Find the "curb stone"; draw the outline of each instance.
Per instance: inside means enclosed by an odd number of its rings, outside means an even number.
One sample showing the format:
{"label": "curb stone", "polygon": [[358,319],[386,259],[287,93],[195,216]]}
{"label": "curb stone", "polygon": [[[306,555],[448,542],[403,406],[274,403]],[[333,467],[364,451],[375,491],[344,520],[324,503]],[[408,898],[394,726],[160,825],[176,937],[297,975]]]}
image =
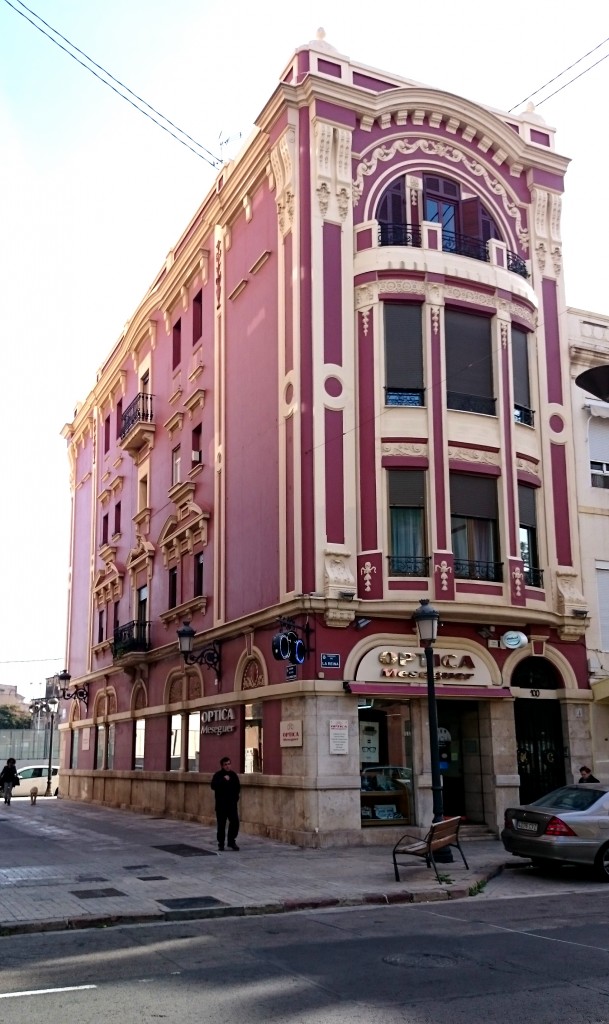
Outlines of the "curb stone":
{"label": "curb stone", "polygon": [[296,913],[311,910],[377,905],[393,906],[403,904],[416,904],[475,897],[469,891],[478,883],[486,883],[502,873],[506,865],[499,865],[478,873],[471,886],[445,887],[439,889],[414,891],[404,890],[387,893],[369,893],[343,898],[325,897],[297,900],[286,900],[256,905],[236,905],[186,910],[171,910],[148,913],[116,914],[64,918],[24,922],[0,922],[0,937],[41,932],[77,930],[169,922],[201,920],[218,918],[260,916],[285,913]]}

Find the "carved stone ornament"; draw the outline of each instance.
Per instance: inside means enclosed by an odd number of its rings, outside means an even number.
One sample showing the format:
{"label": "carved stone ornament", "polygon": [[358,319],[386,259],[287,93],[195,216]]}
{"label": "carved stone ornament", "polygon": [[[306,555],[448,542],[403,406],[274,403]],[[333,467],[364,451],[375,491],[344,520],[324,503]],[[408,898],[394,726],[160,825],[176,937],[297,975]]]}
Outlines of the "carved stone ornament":
{"label": "carved stone ornament", "polygon": [[381,451],[382,456],[407,457],[417,457],[415,458],[427,457],[428,451],[428,447],[426,443],[410,442],[382,442]]}
{"label": "carved stone ornament", "polygon": [[547,249],[546,244],[542,241],[537,243],[535,250],[537,261],[538,266],[541,273],[543,273],[545,269],[547,253]]}
{"label": "carved stone ornament", "polygon": [[350,557],[347,553],[325,552],[325,568],[324,591],[326,598],[340,599],[341,593],[350,592],[356,595],[356,583],[349,563]]}
{"label": "carved stone ornament", "polygon": [[562,264],[562,252],[560,246],[554,246],[551,253],[552,261],[555,274],[557,277],[560,275]]}
{"label": "carved stone ornament", "polygon": [[448,456],[449,460],[467,462],[492,466],[500,466],[500,454],[497,452],[493,452],[470,448],[452,446],[448,446]]}
{"label": "carved stone ornament", "polygon": [[360,569],[360,573],[363,577],[364,581],[364,590],[369,593],[371,589],[372,573],[376,573],[376,567],[368,559]]}
{"label": "carved stone ornament", "polygon": [[[439,156],[455,164],[461,163],[472,174],[483,179],[488,189],[500,198],[506,215],[514,221],[515,231],[523,249],[528,252],[529,242],[529,233],[522,223],[522,214],[514,199],[509,196],[503,183],[494,175],[490,174],[485,165],[469,155],[467,151],[439,140],[421,138],[410,141],[398,139],[387,145],[375,145],[370,157],[361,161],[357,166],[355,178],[353,182],[353,201],[356,206],[363,192],[364,178],[374,174],[379,163],[391,161],[396,154],[413,155],[418,151],[427,156]],[[366,217],[371,216],[367,210]]]}
{"label": "carved stone ornament", "polygon": [[366,338],[368,336],[369,328],[369,323],[370,309],[368,308],[364,310],[360,310],[362,320],[363,333]]}
{"label": "carved stone ornament", "polygon": [[512,572],[512,578],[514,582],[514,590],[517,597],[520,598],[522,595],[522,587],[524,583],[525,579],[524,574],[520,566],[516,566]]}
{"label": "carved stone ornament", "polygon": [[448,591],[448,583],[449,575],[453,570],[451,565],[445,560],[435,565],[435,572],[439,573],[440,581],[440,591]]}
{"label": "carved stone ornament", "polygon": [[437,335],[439,331],[439,326],[440,312],[439,307],[435,306],[431,306],[431,316],[432,330],[434,335]]}
{"label": "carved stone ornament", "polygon": [[337,193],[339,215],[342,221],[345,220],[349,211],[350,201],[350,197],[347,188],[342,187]]}
{"label": "carved stone ornament", "polygon": [[509,329],[509,325],[505,321],[501,321],[500,324],[501,344],[503,349],[507,348]]}
{"label": "carved stone ornament", "polygon": [[294,180],[295,158],[295,131],[293,126],[289,126],[283,134],[271,152],[271,160],[276,186],[276,192],[275,196],[280,230],[282,235],[287,234],[292,225],[294,214]]}
{"label": "carved stone ornament", "polygon": [[330,196],[330,190],[328,184],[323,181],[317,190],[317,194],[319,203],[320,211],[322,218],[325,218],[328,208]]}
{"label": "carved stone ornament", "polygon": [[590,621],[583,613],[587,613],[587,603],[578,585],[578,578],[575,573],[557,571],[556,575],[558,612],[565,617],[558,629],[561,640],[576,641],[583,635]]}

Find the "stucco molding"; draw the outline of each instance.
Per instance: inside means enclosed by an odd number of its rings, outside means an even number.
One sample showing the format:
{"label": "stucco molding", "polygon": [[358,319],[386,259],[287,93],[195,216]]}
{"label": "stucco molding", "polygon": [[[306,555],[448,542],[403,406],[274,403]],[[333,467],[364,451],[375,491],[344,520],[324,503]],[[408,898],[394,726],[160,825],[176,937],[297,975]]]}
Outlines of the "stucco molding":
{"label": "stucco molding", "polygon": [[495,175],[490,173],[485,165],[457,146],[438,140],[422,137],[409,141],[405,138],[398,138],[389,143],[376,146],[370,157],[361,161],[356,168],[356,174],[352,184],[353,203],[356,207],[363,192],[365,178],[375,173],[379,163],[391,161],[398,153],[408,157],[418,152],[425,156],[439,156],[455,165],[461,163],[473,176],[482,178],[490,192],[498,196],[507,217],[513,221],[515,233],[524,251],[529,251],[529,233],[522,223],[522,213],[514,198],[508,195],[507,189]]}

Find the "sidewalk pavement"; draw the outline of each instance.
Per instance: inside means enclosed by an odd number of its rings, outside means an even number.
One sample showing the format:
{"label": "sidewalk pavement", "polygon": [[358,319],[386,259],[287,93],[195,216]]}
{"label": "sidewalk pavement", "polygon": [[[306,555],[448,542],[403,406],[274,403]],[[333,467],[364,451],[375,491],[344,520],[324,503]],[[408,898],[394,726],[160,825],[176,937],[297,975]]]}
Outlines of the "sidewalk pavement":
{"label": "sidewalk pavement", "polygon": [[217,852],[214,829],[191,823],[50,798],[40,799],[34,807],[27,799],[14,799],[9,807],[0,805],[0,838],[3,854],[0,872],[0,935],[105,926],[114,924],[277,913],[329,907],[409,903],[462,898],[475,894],[511,860],[498,840],[465,840],[463,846],[470,870],[465,868],[456,849],[454,863],[438,865],[443,884],[438,883],[434,872],[416,857],[401,869],[401,883],[394,880],[391,847],[372,846],[314,850],[284,845],[264,838],[241,834],[238,840],[240,851]]}

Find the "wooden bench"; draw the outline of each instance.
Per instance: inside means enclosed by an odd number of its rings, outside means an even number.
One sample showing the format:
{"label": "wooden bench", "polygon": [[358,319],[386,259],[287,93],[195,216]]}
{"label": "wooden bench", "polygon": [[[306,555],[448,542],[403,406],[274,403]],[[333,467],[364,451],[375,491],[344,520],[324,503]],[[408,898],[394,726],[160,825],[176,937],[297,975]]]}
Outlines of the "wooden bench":
{"label": "wooden bench", "polygon": [[393,862],[396,881],[400,881],[397,857],[413,856],[424,858],[428,868],[433,864],[439,883],[440,878],[434,856],[434,852],[445,847],[454,846],[459,850],[465,866],[469,870],[468,865],[459,841],[460,817],[452,817],[432,824],[424,840],[408,834],[403,835],[396,844],[393,850]]}

